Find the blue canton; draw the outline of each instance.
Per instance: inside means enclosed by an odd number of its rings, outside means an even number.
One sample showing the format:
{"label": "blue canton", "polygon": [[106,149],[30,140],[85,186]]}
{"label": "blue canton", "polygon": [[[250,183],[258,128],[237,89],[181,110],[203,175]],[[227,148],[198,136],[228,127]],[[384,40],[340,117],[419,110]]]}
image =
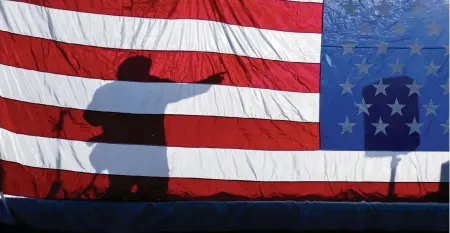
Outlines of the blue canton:
{"label": "blue canton", "polygon": [[424,1],[408,0],[362,0],[358,1],[344,0],[324,0],[322,52],[321,63],[320,119],[321,149],[326,150],[389,151],[449,151],[449,9],[447,0],[428,0]]}

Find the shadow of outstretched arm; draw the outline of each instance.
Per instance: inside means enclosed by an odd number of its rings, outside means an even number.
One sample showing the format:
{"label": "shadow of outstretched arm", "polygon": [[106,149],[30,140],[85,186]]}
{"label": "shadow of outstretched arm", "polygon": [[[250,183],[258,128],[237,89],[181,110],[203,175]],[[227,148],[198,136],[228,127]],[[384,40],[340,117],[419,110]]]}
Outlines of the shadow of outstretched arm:
{"label": "shadow of outstretched arm", "polygon": [[227,73],[228,72],[219,72],[221,73],[214,74],[210,76],[205,79],[198,82],[196,83],[203,84],[219,84],[224,80],[223,75]]}
{"label": "shadow of outstretched arm", "polygon": [[[191,91],[189,96],[185,96],[183,97],[187,98],[199,95],[205,93],[211,89],[212,85],[216,84],[220,84],[224,80],[223,75],[227,72],[222,72],[215,74],[211,75],[205,79],[194,83],[197,84],[206,84],[204,85],[198,85],[192,86],[193,90],[194,91]],[[179,99],[172,99],[168,102],[174,102],[179,101]]]}

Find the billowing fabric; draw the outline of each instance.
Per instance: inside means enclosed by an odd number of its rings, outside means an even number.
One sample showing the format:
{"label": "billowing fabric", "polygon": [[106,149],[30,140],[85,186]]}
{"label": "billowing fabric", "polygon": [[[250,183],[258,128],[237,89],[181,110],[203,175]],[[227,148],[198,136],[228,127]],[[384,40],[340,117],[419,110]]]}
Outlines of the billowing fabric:
{"label": "billowing fabric", "polygon": [[[448,211],[449,121],[449,8],[446,0],[413,1],[281,0],[169,0],[157,1],[135,0],[2,0],[0,4],[0,190],[7,198],[2,198],[2,221],[22,222],[41,229],[71,230],[72,223],[78,231],[104,230],[110,232],[125,227],[137,230],[166,229],[171,225],[154,220],[154,225],[139,227],[150,219],[183,218],[182,212],[207,207],[197,216],[226,216],[231,222],[187,222],[172,226],[176,230],[229,229],[253,229],[252,222],[232,222],[240,217],[235,211],[251,215],[253,207],[267,209],[280,205],[288,212],[278,215],[290,219],[305,219],[305,224],[269,221],[267,227],[290,229],[323,229],[316,216],[302,211],[342,211],[350,217],[361,210],[364,214],[348,221],[329,220],[328,228],[360,229],[377,223],[378,229],[416,229],[405,222],[404,212],[423,220],[422,224],[442,229],[443,212]],[[53,216],[59,213],[65,216],[58,222],[32,220],[43,214]],[[106,215],[121,215],[121,211],[130,211],[128,219],[102,218]],[[174,207],[173,200],[181,203],[183,211],[172,212]],[[23,207],[28,205],[36,207],[28,213]],[[375,219],[373,223],[359,223],[367,218]],[[424,216],[422,207],[435,215]],[[324,202],[311,204],[303,201]],[[85,216],[82,211],[93,211]]]}

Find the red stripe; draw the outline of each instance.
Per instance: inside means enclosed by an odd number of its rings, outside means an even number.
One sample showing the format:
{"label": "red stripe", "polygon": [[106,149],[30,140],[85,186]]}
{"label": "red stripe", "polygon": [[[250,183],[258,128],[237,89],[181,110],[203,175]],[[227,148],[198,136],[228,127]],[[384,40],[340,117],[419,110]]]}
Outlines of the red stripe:
{"label": "red stripe", "polygon": [[[187,147],[229,148],[244,149],[281,150],[319,150],[319,123],[309,123],[253,119],[174,115],[150,115],[87,111],[75,109],[65,109],[58,107],[41,105],[0,98],[0,127],[17,133],[38,136],[87,141],[152,145],[161,145]],[[67,113],[62,115],[63,109]]]}
{"label": "red stripe", "polygon": [[154,1],[142,0],[102,0],[90,1],[68,0],[16,0],[14,1],[29,3],[52,8],[75,11],[111,15],[150,18],[173,19],[193,19],[208,20],[237,25],[284,31],[322,33],[322,4],[276,0],[171,0]]}
{"label": "red stripe", "polygon": [[155,76],[170,79],[176,82],[196,82],[216,73],[225,72],[223,85],[246,87],[264,88],[278,90],[314,93],[319,93],[320,64],[309,64],[274,61],[221,54],[200,52],[185,52],[120,50],[94,47],[63,43],[42,39],[13,34],[5,32],[0,32],[0,63],[11,66],[46,72],[99,79],[112,80],[117,80],[117,70],[120,64],[127,58],[134,56],[143,56],[151,58],[153,62],[150,73]]}
{"label": "red stripe", "polygon": [[[57,170],[27,167],[16,163],[2,161],[0,164],[4,169],[3,192],[6,194],[38,198],[65,199],[113,200],[118,201],[132,200],[139,201],[151,201],[160,200],[164,201],[185,200],[297,200],[324,201],[371,201],[448,202],[448,183],[396,183],[394,187],[394,195],[388,197],[389,183],[371,182],[262,182],[172,178],[139,177],[104,175],[99,175],[94,179],[93,174],[62,171],[58,174]],[[164,194],[161,190],[168,190],[168,195]],[[57,184],[55,180],[61,180]]]}

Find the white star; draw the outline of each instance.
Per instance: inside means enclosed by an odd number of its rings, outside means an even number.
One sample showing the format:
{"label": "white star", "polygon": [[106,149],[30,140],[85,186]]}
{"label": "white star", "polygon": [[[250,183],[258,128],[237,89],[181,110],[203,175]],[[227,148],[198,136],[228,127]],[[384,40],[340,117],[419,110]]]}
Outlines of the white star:
{"label": "white star", "polygon": [[447,84],[440,85],[440,87],[444,89],[444,94],[442,95],[448,95],[449,93],[449,82],[447,82]]}
{"label": "white star", "polygon": [[387,55],[387,51],[388,47],[389,44],[384,42],[380,42],[377,46],[377,55],[380,54],[384,53],[385,54]]}
{"label": "white star", "polygon": [[430,25],[425,26],[428,28],[428,36],[437,35],[439,35],[439,29],[440,29],[438,25],[437,26],[436,21],[432,21],[434,22]]}
{"label": "white star", "polygon": [[398,100],[396,97],[394,104],[388,104],[388,106],[392,108],[391,116],[395,114],[396,113],[397,113],[402,116],[402,108],[406,106],[406,105],[399,104]]}
{"label": "white star", "polygon": [[435,105],[432,100],[431,98],[428,105],[422,105],[426,110],[425,116],[430,115],[428,114],[432,114],[437,115],[436,110],[441,106],[439,105]]}
{"label": "white star", "polygon": [[353,50],[356,46],[356,44],[352,43],[345,43],[347,44],[343,44],[342,46],[344,49],[343,55],[348,54],[353,54],[354,52]]}
{"label": "white star", "polygon": [[348,93],[352,94],[352,89],[355,85],[354,84],[350,84],[349,80],[348,78],[344,84],[339,84],[339,87],[340,85],[343,89],[342,93],[340,94],[343,95],[346,93]]}
{"label": "white star", "polygon": [[414,116],[412,123],[404,123],[410,128],[409,135],[410,135],[415,132],[418,132],[416,133],[421,134],[420,130],[420,127],[424,126],[423,125],[423,123],[419,123],[417,122],[415,117]]}
{"label": "white star", "polygon": [[389,13],[389,5],[384,1],[381,3],[382,4],[376,7],[380,13],[384,16],[387,16]]}
{"label": "white star", "polygon": [[374,65],[370,64],[366,64],[366,58],[363,58],[363,60],[361,64],[355,64],[355,67],[356,65],[359,69],[359,74],[365,73],[369,74],[369,68]]}
{"label": "white star", "polygon": [[376,135],[380,132],[385,133],[383,134],[387,135],[386,131],[386,127],[390,124],[384,123],[383,123],[382,119],[380,116],[378,123],[372,123],[372,125],[376,127],[376,130],[374,135]]}
{"label": "white star", "polygon": [[354,5],[352,0],[348,0],[346,4],[342,5],[344,9],[345,9],[348,14],[353,15],[355,14],[356,6]]}
{"label": "white star", "polygon": [[349,132],[352,133],[352,127],[357,124],[355,123],[350,123],[349,119],[348,118],[347,116],[345,122],[341,123],[337,123],[343,128],[341,134],[342,136],[345,132]]}
{"label": "white star", "polygon": [[355,103],[355,104],[358,108],[358,114],[356,115],[359,115],[363,112],[368,115],[370,115],[368,109],[369,108],[374,104],[368,104],[366,103],[364,98],[362,98],[361,104],[359,104]]}
{"label": "white star", "polygon": [[394,27],[393,32],[398,35],[403,35],[405,31],[405,27],[402,24],[398,23],[394,25]]}
{"label": "white star", "polygon": [[365,23],[360,25],[360,29],[359,30],[361,35],[365,35],[369,34],[369,33],[371,30],[371,26],[369,24]]}
{"label": "white star", "polygon": [[443,134],[445,134],[449,133],[449,120],[447,120],[446,124],[440,124],[443,128],[444,126],[444,130]]}
{"label": "white star", "polygon": [[426,76],[430,76],[428,75],[433,74],[436,76],[438,76],[438,74],[437,73],[440,67],[441,66],[437,66],[435,65],[433,60],[431,60],[430,65],[424,67],[428,70],[427,71]]}
{"label": "white star", "polygon": [[445,56],[448,56],[449,54],[449,45],[445,45],[443,46],[446,50]]}
{"label": "white star", "polygon": [[415,3],[414,7],[413,5],[413,14],[417,14],[421,12],[421,10],[422,12],[424,8],[423,4],[420,3],[420,0],[417,0]]}
{"label": "white star", "polygon": [[410,90],[408,97],[409,96],[410,96],[415,93],[420,96],[420,91],[419,93],[420,89],[424,86],[422,85],[418,85],[415,79],[412,84],[408,84],[406,85]]}
{"label": "white star", "polygon": [[409,45],[409,46],[411,50],[411,54],[416,54],[420,55],[421,50],[422,48],[423,47],[419,45],[418,40],[419,39],[416,39],[415,44],[411,45]]}
{"label": "white star", "polygon": [[381,78],[378,84],[372,84],[376,89],[376,91],[375,96],[376,96],[380,93],[385,94],[383,95],[387,96],[386,92],[386,88],[391,85],[387,84],[383,84],[383,80]]}
{"label": "white star", "polygon": [[392,74],[399,73],[401,74],[405,65],[400,63],[399,59],[398,57],[395,64],[390,64],[390,67],[391,65],[393,72],[392,70]]}

